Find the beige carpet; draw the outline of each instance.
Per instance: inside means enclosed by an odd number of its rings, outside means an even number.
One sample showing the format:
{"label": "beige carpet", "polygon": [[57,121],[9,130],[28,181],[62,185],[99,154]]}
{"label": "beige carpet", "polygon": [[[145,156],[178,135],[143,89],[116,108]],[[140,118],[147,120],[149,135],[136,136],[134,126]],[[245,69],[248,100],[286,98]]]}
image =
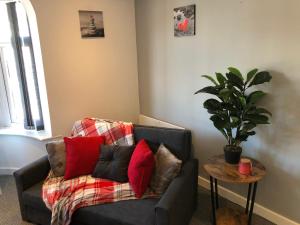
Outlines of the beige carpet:
{"label": "beige carpet", "polygon": [[0,176],[0,186],[2,191],[2,195],[0,195],[0,225],[30,225],[30,223],[23,222],[21,219],[21,215],[20,215],[18,202],[15,185],[13,178],[10,176]]}
{"label": "beige carpet", "polygon": [[[20,215],[18,202],[14,180],[12,176],[0,176],[0,187],[2,191],[2,195],[0,195],[0,225],[32,225],[29,223],[23,222]],[[197,210],[194,215],[190,224],[191,225],[211,225],[210,218],[210,196],[208,191],[200,188],[198,196],[198,206]],[[253,221],[253,225],[275,225],[262,218],[254,215]],[[240,209],[242,208],[228,201],[221,199],[220,204],[222,206],[228,205],[231,207]]]}

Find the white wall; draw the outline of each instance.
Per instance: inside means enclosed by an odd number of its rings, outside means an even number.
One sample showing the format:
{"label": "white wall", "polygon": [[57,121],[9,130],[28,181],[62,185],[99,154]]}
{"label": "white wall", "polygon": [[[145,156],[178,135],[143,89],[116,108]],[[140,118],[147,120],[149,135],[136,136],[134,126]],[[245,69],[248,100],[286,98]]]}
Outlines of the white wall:
{"label": "white wall", "polygon": [[12,174],[15,170],[24,166],[31,162],[32,162],[46,154],[45,143],[39,140],[27,137],[8,135],[0,135],[0,174]]}
{"label": "white wall", "polygon": [[[271,85],[262,87],[270,94],[262,103],[273,112],[272,125],[258,128],[256,136],[251,138],[243,146],[244,150],[243,154],[254,157],[264,163],[267,169],[267,177],[258,185],[257,202],[261,205],[300,223],[299,205],[300,199],[300,150],[300,128],[299,124],[300,110],[298,106],[300,97],[299,55],[300,49],[300,16],[299,12],[300,1],[296,0],[225,0],[136,0],[136,13],[139,75],[139,92],[141,108],[141,114],[184,127],[192,130],[195,156],[200,160],[199,172],[201,176],[206,176],[201,168],[204,162],[213,155],[221,154],[225,141],[221,134],[215,129],[209,119],[209,115],[203,108],[202,103],[209,96],[201,95],[193,96],[194,92],[210,83],[199,75],[217,72],[225,72],[227,67],[235,66],[245,72],[255,67],[270,71],[273,77]],[[196,4],[197,10],[196,23],[196,36],[180,38],[175,38],[173,30],[173,8],[192,3]],[[246,195],[246,187],[230,186],[230,189],[240,194]]]}
{"label": "white wall", "polygon": [[[41,45],[51,122],[52,135],[69,135],[74,121],[88,116],[137,122],[139,112],[138,87],[135,20],[134,0],[57,0],[31,0],[36,16]],[[11,173],[14,169],[19,168],[38,158],[46,153],[44,143],[38,140],[27,137],[0,135],[0,173]],[[104,12],[105,38],[81,39],[78,10],[98,10]],[[22,0],[28,4],[27,0]]]}
{"label": "white wall", "polygon": [[[130,121],[136,122],[139,114],[138,87],[135,22],[134,1],[130,0],[51,0],[31,0],[36,14],[41,44],[51,121],[53,135],[68,135],[74,121],[88,116]],[[105,38],[82,39],[80,33],[78,10],[104,11]]]}

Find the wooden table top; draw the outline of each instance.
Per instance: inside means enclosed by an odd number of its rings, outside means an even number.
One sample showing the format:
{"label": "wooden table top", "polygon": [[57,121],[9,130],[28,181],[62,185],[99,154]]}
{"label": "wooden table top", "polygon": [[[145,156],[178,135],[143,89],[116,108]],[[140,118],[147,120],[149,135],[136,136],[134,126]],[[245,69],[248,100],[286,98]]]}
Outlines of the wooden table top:
{"label": "wooden table top", "polygon": [[224,157],[224,155],[219,155],[213,157],[209,159],[207,163],[203,166],[205,171],[211,176],[216,179],[219,180],[226,182],[233,183],[253,183],[258,181],[262,179],[266,174],[266,170],[264,166],[258,161],[254,159],[248,157],[244,157],[242,158],[247,158],[251,160],[252,164],[252,174],[250,175],[243,175],[238,172],[238,165],[234,165],[226,163]]}

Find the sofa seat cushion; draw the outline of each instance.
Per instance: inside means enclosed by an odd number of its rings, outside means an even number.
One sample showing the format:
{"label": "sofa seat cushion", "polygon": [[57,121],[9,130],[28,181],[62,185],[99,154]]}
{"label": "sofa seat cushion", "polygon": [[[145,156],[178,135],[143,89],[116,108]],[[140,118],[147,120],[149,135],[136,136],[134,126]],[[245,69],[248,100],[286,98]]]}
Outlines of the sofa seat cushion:
{"label": "sofa seat cushion", "polygon": [[99,224],[110,225],[155,225],[155,205],[158,203],[159,199],[140,199],[138,200],[130,200],[111,203],[86,207],[78,209],[74,214],[72,219],[74,224],[79,224],[94,225],[95,221],[99,221]]}
{"label": "sofa seat cushion", "polygon": [[26,190],[22,193],[23,200],[25,205],[29,206],[33,208],[37,208],[40,210],[46,211],[50,211],[46,206],[42,199],[41,195],[43,182],[40,182],[38,183]]}
{"label": "sofa seat cushion", "polygon": [[[155,212],[154,207],[158,203],[159,199],[140,199],[138,200],[130,200],[98,205],[81,208],[76,211],[73,216],[71,224],[74,225],[94,225],[96,220],[102,222],[99,224],[110,225],[154,225],[155,216]],[[24,191],[22,195],[25,206],[31,209],[37,209],[36,213],[47,213],[48,218],[44,218],[50,222],[51,217],[51,213],[42,200],[41,193],[43,181],[37,184]],[[43,214],[44,216],[47,214]]]}

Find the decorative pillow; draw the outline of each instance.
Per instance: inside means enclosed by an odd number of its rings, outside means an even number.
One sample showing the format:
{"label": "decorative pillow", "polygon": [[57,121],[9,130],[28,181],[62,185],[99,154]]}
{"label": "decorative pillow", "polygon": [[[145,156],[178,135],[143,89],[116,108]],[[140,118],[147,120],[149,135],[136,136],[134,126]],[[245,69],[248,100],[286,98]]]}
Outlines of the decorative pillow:
{"label": "decorative pillow", "polygon": [[65,143],[62,139],[56,141],[50,142],[46,144],[46,148],[51,169],[53,172],[54,176],[58,177],[60,176],[64,176],[65,173],[66,157]]}
{"label": "decorative pillow", "polygon": [[98,178],[108,179],[122,183],[128,182],[128,167],[134,148],[134,146],[129,146],[109,145],[102,145],[101,148],[101,154],[96,166],[92,175],[93,177]]}
{"label": "decorative pillow", "polygon": [[105,140],[104,136],[96,136],[94,137],[77,137],[71,138],[65,137],[64,140],[66,147],[66,166],[64,178],[69,179],[83,175],[93,174],[92,173],[95,167],[99,157],[99,151],[101,144],[104,144]]}
{"label": "decorative pillow", "polygon": [[129,182],[137,198],[141,198],[147,189],[151,180],[152,173],[154,168],[154,156],[151,150],[145,140],[141,140],[136,146],[136,147],[131,158],[128,169],[128,174]]}
{"label": "decorative pillow", "polygon": [[155,155],[155,167],[150,186],[153,191],[157,194],[163,194],[163,193],[167,188],[171,182],[179,173],[181,169],[181,167],[182,161],[178,159],[162,144],[161,144],[156,154]]}

